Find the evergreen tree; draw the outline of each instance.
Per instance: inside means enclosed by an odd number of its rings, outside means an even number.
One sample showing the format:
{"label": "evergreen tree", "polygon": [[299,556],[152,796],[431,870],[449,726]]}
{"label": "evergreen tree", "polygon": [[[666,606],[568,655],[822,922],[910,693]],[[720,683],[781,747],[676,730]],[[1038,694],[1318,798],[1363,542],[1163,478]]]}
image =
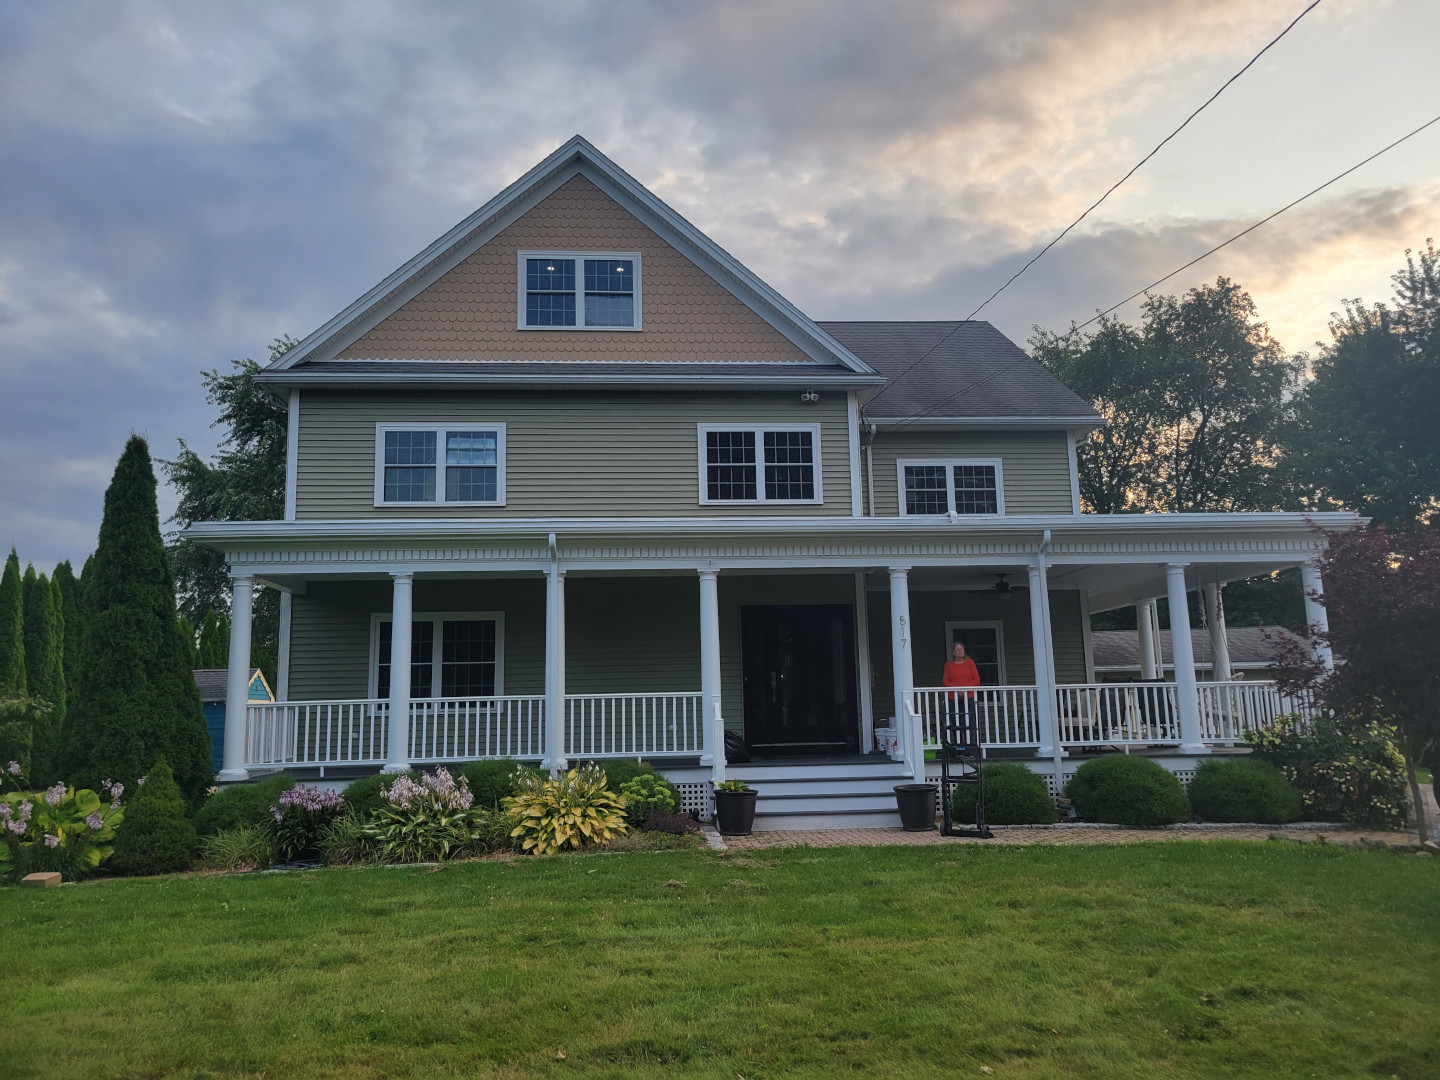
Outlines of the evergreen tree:
{"label": "evergreen tree", "polygon": [[52,583],[56,592],[56,604],[63,630],[63,675],[68,699],[72,696],[78,680],[79,651],[82,625],[81,614],[81,584],[74,574],[69,560],[58,563],[52,576]]}
{"label": "evergreen tree", "polygon": [[212,608],[206,613],[199,632],[196,667],[203,669],[216,669],[228,667],[229,644],[230,634],[228,617],[218,613]]}
{"label": "evergreen tree", "polygon": [[75,785],[95,788],[107,777],[131,786],[149,764],[164,755],[184,796],[192,806],[198,805],[213,778],[209,741],[187,648],[177,624],[174,586],[159,528],[155,478],[146,440],[132,435],[119,461],[105,500],[98,546],[83,575],[84,608],[79,680],[63,745],[64,772]]}
{"label": "evergreen tree", "polygon": [[178,872],[188,869],[197,841],[197,836],[170,768],[162,756],[152,767],[125,807],[123,821],[116,835],[114,849],[108,868],[113,874],[150,875]]}
{"label": "evergreen tree", "polygon": [[189,663],[192,669],[199,667],[197,662],[198,656],[196,637],[196,632],[191,622],[185,615],[177,613],[177,624],[182,640],[185,644]]}
{"label": "evergreen tree", "polygon": [[17,552],[12,548],[0,579],[0,697],[24,697],[27,689],[25,658],[23,607],[23,589]]}
{"label": "evergreen tree", "polygon": [[24,636],[28,693],[31,698],[50,706],[37,721],[33,736],[30,782],[37,787],[49,787],[56,778],[58,726],[64,711],[65,691],[63,672],[63,635],[50,581],[31,566],[27,566],[22,585]]}

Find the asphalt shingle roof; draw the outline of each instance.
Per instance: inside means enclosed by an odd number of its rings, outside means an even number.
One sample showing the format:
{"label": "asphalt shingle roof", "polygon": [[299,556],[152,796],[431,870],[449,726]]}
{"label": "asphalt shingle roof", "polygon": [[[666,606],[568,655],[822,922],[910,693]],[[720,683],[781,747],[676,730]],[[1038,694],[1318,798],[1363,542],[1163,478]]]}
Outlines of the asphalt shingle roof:
{"label": "asphalt shingle roof", "polygon": [[1100,418],[1094,409],[988,322],[859,321],[855,322],[820,322],[821,327],[875,370],[894,379],[866,407],[866,415],[875,419],[911,417],[937,406],[929,416],[965,418],[1006,417],[1037,418],[1073,418],[1098,423]]}
{"label": "asphalt shingle roof", "polygon": [[[1290,630],[1279,626],[1227,627],[1226,640],[1232,666],[1269,666],[1276,662],[1276,640],[1286,640],[1303,645],[1303,640]],[[1093,631],[1092,643],[1094,661],[1096,669],[1139,669],[1138,631],[1133,630]],[[1213,659],[1210,638],[1205,630],[1192,630],[1192,649],[1195,664],[1210,665]],[[1170,630],[1160,630],[1162,661],[1167,665],[1173,665],[1173,650]]]}

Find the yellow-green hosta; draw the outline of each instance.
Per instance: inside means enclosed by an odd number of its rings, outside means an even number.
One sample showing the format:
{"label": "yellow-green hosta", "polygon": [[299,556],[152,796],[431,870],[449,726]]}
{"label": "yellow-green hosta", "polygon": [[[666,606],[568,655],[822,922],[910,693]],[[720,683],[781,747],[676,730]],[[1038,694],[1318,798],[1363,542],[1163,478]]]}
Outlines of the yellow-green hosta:
{"label": "yellow-green hosta", "polygon": [[523,775],[518,778],[516,794],[501,800],[506,813],[514,823],[511,838],[522,838],[521,851],[537,854],[550,854],[569,847],[578,849],[593,844],[602,844],[627,831],[625,816],[625,797],[608,789],[603,771],[593,767],[568,771],[563,777],[551,780],[538,775]]}

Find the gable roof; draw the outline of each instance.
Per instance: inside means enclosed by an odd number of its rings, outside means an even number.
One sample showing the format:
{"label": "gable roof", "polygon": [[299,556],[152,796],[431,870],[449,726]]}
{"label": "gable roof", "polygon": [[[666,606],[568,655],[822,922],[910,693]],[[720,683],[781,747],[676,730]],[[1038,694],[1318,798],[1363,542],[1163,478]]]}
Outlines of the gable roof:
{"label": "gable roof", "polygon": [[[202,703],[225,702],[228,692],[228,669],[193,669],[193,675],[200,693]],[[252,668],[247,683],[252,689],[257,677],[268,696],[273,697],[260,668]]]}
{"label": "gable roof", "polygon": [[262,381],[274,383],[287,381],[279,374],[307,364],[309,376],[323,376],[316,362],[330,360],[481,247],[497,233],[576,176],[583,176],[700,268],[795,345],[813,363],[854,375],[875,376],[871,368],[735,259],[578,134],[267,367]]}
{"label": "gable roof", "polygon": [[920,417],[914,424],[999,424],[1094,429],[1105,422],[1093,407],[986,321],[890,321],[824,322],[819,325],[890,380],[864,407],[866,417],[880,424]]}

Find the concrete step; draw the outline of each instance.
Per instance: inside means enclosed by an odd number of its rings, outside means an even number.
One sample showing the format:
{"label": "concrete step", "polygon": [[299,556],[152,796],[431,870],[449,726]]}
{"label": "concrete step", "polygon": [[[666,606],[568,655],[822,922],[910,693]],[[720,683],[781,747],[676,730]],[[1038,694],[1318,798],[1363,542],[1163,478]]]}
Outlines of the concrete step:
{"label": "concrete step", "polygon": [[896,810],[896,799],[893,792],[858,792],[850,791],[816,792],[804,794],[771,794],[762,790],[756,798],[756,815],[764,813],[795,812],[805,811],[828,812],[837,810],[852,811],[865,811]]}
{"label": "concrete step", "polygon": [[892,798],[895,785],[912,782],[908,775],[899,774],[894,776],[870,777],[801,777],[780,779],[758,778],[745,778],[747,784],[760,792],[762,797],[780,795],[804,795],[838,793],[871,794],[881,794]]}
{"label": "concrete step", "polygon": [[910,778],[902,763],[884,761],[873,763],[810,765],[726,765],[726,777],[744,779],[747,783],[754,784],[766,781],[795,780],[832,780],[844,778],[870,778],[875,779],[895,777],[895,783],[904,782]]}
{"label": "concrete step", "polygon": [[859,811],[836,809],[812,811],[779,812],[762,814],[757,810],[754,827],[757,832],[790,830],[900,828],[899,812],[893,808],[888,811]]}

